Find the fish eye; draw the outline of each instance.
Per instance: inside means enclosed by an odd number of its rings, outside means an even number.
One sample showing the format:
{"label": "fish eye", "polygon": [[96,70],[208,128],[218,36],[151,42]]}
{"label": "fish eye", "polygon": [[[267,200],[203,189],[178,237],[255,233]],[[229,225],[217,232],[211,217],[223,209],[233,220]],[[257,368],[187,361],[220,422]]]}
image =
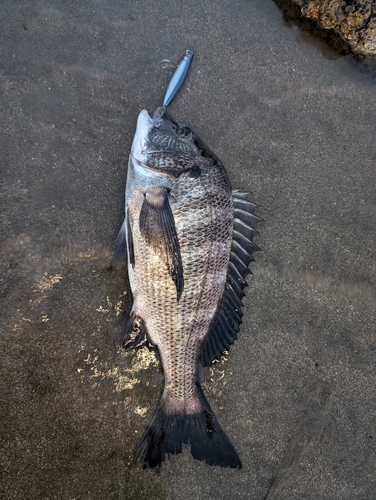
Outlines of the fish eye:
{"label": "fish eye", "polygon": [[187,138],[189,137],[191,133],[189,128],[185,126],[179,126],[176,131],[178,135],[182,138]]}

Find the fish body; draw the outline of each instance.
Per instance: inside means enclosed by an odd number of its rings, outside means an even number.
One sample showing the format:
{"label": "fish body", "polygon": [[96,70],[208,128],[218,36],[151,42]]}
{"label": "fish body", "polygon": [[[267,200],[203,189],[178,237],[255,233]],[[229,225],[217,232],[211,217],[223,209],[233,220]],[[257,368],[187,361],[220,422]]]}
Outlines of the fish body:
{"label": "fish body", "polygon": [[[153,467],[160,464],[167,455],[182,452],[182,444],[190,444],[193,457],[212,465],[241,468],[241,462],[233,446],[222,429],[208,403],[200,386],[198,376],[198,363],[208,366],[230,346],[236,337],[242,317],[241,304],[252,254],[257,248],[252,241],[255,225],[259,219],[252,214],[254,205],[247,201],[247,193],[233,192],[223,165],[188,127],[179,123],[166,113],[164,108],[159,108],[152,119],[145,110],[140,113],[128,165],[125,219],[118,236],[115,255],[117,261],[126,251],[129,277],[134,302],[124,332],[124,344],[126,348],[134,347],[146,339],[158,348],[163,366],[165,385],[160,403],[136,453],[136,458],[144,450],[144,467]],[[139,333],[134,341],[129,341],[130,333],[138,326]]]}

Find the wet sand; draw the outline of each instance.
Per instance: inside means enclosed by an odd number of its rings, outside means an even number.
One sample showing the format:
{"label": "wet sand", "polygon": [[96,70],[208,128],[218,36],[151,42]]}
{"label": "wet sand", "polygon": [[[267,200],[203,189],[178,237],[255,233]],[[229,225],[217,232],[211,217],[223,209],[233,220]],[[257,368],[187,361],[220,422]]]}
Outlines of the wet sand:
{"label": "wet sand", "polygon": [[[164,2],[123,2],[119,0],[72,2],[42,1],[3,2],[0,9],[1,37],[1,246],[1,382],[0,387],[2,475],[0,497],[7,499],[229,499],[374,499],[376,490],[375,319],[376,312],[375,219],[375,78],[292,25],[283,22],[283,14],[272,1]],[[262,248],[249,280],[241,332],[228,357],[202,373],[203,386],[214,411],[242,458],[243,470],[218,469],[193,460],[188,450],[165,463],[160,470],[143,470],[140,464],[132,465],[133,453],[159,399],[164,377],[154,352],[123,353],[117,341],[131,303],[125,268],[108,269],[123,211],[127,160],[138,113],[143,107],[152,112],[161,104],[167,84],[186,47],[196,51],[188,79],[169,110],[192,127],[225,164],[233,187],[251,191],[251,199],[261,205],[256,213],[265,219],[256,241]]]}

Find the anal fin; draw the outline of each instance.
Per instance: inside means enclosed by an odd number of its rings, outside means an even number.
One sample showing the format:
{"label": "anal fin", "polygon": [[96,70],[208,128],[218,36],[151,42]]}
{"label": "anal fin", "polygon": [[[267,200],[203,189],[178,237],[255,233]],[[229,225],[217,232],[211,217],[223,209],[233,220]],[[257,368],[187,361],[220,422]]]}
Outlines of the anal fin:
{"label": "anal fin", "polygon": [[[123,329],[121,337],[121,343],[125,350],[140,348],[146,345],[150,344],[148,338],[148,334],[146,326],[144,320],[133,311],[132,311]],[[135,332],[135,336],[133,340],[130,339]]]}

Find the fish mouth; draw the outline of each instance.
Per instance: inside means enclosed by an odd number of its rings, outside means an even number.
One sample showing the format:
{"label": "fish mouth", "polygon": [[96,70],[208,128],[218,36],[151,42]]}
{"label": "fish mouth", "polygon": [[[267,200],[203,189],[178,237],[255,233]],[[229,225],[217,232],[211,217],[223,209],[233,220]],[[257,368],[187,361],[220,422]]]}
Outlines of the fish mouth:
{"label": "fish mouth", "polygon": [[144,153],[157,153],[160,151],[150,151],[147,144],[148,135],[153,128],[158,128],[161,126],[166,111],[166,107],[158,107],[154,114],[152,118],[144,108],[138,115],[136,130],[131,150],[134,157],[137,158],[141,158]]}
{"label": "fish mouth", "polygon": [[[146,176],[154,175],[159,177],[178,178],[182,173],[194,171],[198,172],[197,164],[198,156],[189,150],[181,150],[174,145],[174,134],[176,131],[177,124],[173,119],[166,115],[166,111],[164,107],[157,108],[152,118],[145,109],[140,112],[138,117],[136,130],[131,150],[131,155],[134,168],[139,174]],[[160,144],[153,143],[153,129],[160,129]],[[164,162],[163,159],[167,155],[174,157],[174,160]],[[162,141],[164,136],[169,136],[171,140],[166,141]]]}
{"label": "fish mouth", "polygon": [[152,119],[154,127],[159,128],[161,125],[163,118],[166,113],[166,107],[164,106],[160,107],[158,107],[154,113]]}
{"label": "fish mouth", "polygon": [[146,165],[138,158],[134,156],[133,157],[133,166],[136,171],[140,174],[144,176],[153,176],[160,177],[169,178],[173,177],[170,172],[166,171],[163,171],[151,168]]}
{"label": "fish mouth", "polygon": [[150,176],[160,177],[165,178],[171,180],[175,180],[185,174],[191,177],[196,178],[200,176],[201,172],[200,166],[194,162],[194,164],[183,169],[180,165],[174,167],[172,164],[170,167],[163,167],[163,169],[157,166],[149,166],[139,159],[133,156],[132,161],[133,167],[138,174],[149,177]]}
{"label": "fish mouth", "polygon": [[135,158],[141,158],[146,149],[146,143],[150,130],[154,127],[153,119],[149,116],[148,112],[144,108],[139,114],[137,121],[137,125],[135,135],[133,141],[131,150],[132,154]]}

